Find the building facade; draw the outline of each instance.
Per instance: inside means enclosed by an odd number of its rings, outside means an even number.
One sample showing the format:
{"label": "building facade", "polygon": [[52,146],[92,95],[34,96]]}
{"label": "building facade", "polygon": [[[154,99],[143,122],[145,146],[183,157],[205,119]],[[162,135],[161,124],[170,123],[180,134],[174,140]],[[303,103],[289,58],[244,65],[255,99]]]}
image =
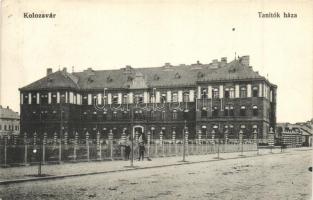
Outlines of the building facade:
{"label": "building facade", "polygon": [[173,66],[168,62],[163,67],[141,68],[134,68],[127,66],[118,70],[105,70],[97,71],[90,68],[81,72],[68,73],[66,68],[53,73],[51,68],[47,69],[47,75],[41,79],[20,89],[21,115],[21,131],[31,136],[35,132],[40,135],[46,131],[49,137],[56,133],[62,136],[65,132],[71,137],[78,131],[81,138],[87,131],[93,138],[99,131],[106,138],[111,132],[115,138],[119,138],[124,131],[128,135],[131,131],[151,134],[152,139],[158,138],[167,139],[174,138],[181,139],[184,128],[188,129],[188,138],[210,137],[214,134],[219,137],[238,138],[239,131],[243,133],[244,138],[253,138],[253,133],[257,133],[257,137],[266,139],[270,126],[275,130],[276,118],[276,94],[277,86],[270,83],[267,79],[255,72],[249,64],[249,56],[243,56],[228,63],[226,57],[219,60],[213,60],[211,64],[194,63],[196,64]]}
{"label": "building facade", "polygon": [[6,136],[10,137],[14,135],[19,135],[20,131],[20,119],[19,114],[8,107],[4,108],[1,105],[0,107],[0,137]]}

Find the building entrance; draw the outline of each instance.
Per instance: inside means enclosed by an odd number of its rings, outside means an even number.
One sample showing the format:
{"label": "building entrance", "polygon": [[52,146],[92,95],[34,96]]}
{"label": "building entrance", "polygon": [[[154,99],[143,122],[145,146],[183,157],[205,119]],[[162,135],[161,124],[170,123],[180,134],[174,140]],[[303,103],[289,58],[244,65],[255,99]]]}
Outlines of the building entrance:
{"label": "building entrance", "polygon": [[140,142],[144,141],[143,142],[145,141],[144,128],[143,126],[137,125],[135,126],[133,126],[133,138],[134,138],[136,142]]}

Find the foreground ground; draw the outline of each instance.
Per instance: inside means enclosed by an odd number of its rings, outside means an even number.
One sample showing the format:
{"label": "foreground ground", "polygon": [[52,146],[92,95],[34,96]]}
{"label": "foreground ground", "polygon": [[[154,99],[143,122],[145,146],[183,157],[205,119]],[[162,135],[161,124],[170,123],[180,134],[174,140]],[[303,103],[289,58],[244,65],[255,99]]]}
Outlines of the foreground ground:
{"label": "foreground ground", "polygon": [[308,169],[311,165],[311,159],[312,150],[306,151],[297,150],[282,154],[275,154],[260,156],[200,163],[187,165],[171,166],[162,168],[144,169],[138,170],[70,178],[54,180],[20,183],[0,186],[0,199],[92,199],[267,199],[311,199],[312,174]]}

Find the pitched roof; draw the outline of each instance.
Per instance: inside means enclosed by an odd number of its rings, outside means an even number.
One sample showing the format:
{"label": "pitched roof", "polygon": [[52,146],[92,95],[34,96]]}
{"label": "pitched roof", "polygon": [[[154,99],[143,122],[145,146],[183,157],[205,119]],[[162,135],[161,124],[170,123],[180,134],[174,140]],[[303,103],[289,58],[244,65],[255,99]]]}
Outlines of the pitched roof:
{"label": "pitched roof", "polygon": [[261,76],[256,72],[253,71],[252,67],[243,64],[240,60],[235,60],[227,64],[222,62],[207,64],[198,63],[190,65],[184,65],[172,66],[168,63],[161,67],[139,68],[132,68],[128,66],[124,68],[116,70],[99,70],[95,71],[90,68],[82,72],[78,72],[70,74],[63,71],[59,71],[49,75],[21,89],[22,90],[32,90],[39,89],[60,88],[87,89],[97,89],[108,88],[112,89],[125,88],[139,88],[142,84],[142,88],[153,87],[193,86],[198,81],[211,81],[222,80],[245,79],[265,78]]}
{"label": "pitched roof", "polygon": [[79,85],[77,84],[78,78],[73,75],[63,70],[64,71],[58,71],[54,73],[52,73],[20,89],[23,90],[38,90],[45,89],[62,88],[66,88],[79,89]]}
{"label": "pitched roof", "polygon": [[19,117],[19,114],[16,112],[15,112],[10,108],[9,107],[5,108],[0,105],[0,119],[17,119],[18,121]]}

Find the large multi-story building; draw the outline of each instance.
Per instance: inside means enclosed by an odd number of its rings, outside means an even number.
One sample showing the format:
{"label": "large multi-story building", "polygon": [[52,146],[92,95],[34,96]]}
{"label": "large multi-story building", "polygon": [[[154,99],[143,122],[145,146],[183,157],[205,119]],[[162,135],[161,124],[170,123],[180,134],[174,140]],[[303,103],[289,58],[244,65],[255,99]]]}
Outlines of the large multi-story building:
{"label": "large multi-story building", "polygon": [[20,131],[20,118],[18,113],[13,111],[11,108],[7,107],[5,108],[0,105],[0,137],[6,136],[10,137],[14,135],[19,135]]}
{"label": "large multi-story building", "polygon": [[145,134],[150,132],[153,138],[159,138],[160,134],[166,139],[171,139],[174,131],[176,139],[182,138],[183,127],[187,126],[190,138],[197,138],[200,133],[203,138],[215,132],[216,136],[223,137],[226,133],[229,138],[238,138],[238,133],[242,132],[245,138],[253,138],[253,133],[258,133],[259,138],[266,138],[271,126],[275,131],[276,117],[276,94],[277,86],[271,83],[264,77],[255,72],[249,64],[249,56],[243,56],[228,63],[225,57],[220,60],[214,60],[209,64],[202,64],[198,62],[194,64],[174,66],[167,62],[163,67],[140,68],[133,68],[129,66],[116,70],[94,70],[90,68],[81,72],[67,72],[66,68],[53,73],[51,68],[47,68],[47,75],[41,79],[30,84],[20,89],[21,117],[21,127],[22,133],[27,132],[30,136],[36,131],[38,135],[47,132],[49,137],[55,133],[62,134],[67,132],[71,138],[75,132],[82,134],[88,132],[93,138],[98,131],[105,137],[111,132],[118,139],[123,132],[129,133],[134,130]]}

